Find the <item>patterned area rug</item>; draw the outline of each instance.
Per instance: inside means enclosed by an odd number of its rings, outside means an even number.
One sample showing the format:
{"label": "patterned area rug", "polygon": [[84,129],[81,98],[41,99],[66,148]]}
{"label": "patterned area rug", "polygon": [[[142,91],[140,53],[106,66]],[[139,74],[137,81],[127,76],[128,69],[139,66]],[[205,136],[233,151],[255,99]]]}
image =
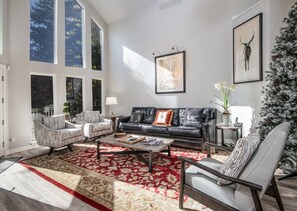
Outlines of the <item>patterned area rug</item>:
{"label": "patterned area rug", "polygon": [[[49,156],[45,155],[33,158],[22,162],[24,166],[54,184],[94,207],[101,210],[178,210],[178,205],[180,178],[180,162],[177,156],[185,156],[197,160],[203,159],[206,155],[200,152],[171,147],[171,158],[164,153],[157,153],[153,155],[153,173],[148,173],[148,167],[134,155],[102,155],[99,161],[96,157],[96,148],[95,144],[76,144],[73,152],[64,151],[56,152]],[[185,198],[185,208],[197,210],[209,210],[206,207],[194,201],[189,198]],[[108,145],[102,145],[101,149],[107,151],[121,151],[127,149]]]}

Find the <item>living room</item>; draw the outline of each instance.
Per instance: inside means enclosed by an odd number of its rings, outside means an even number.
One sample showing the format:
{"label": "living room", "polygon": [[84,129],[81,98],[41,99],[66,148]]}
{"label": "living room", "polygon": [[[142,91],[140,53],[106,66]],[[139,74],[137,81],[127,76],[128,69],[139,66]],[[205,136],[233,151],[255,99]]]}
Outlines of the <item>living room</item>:
{"label": "living room", "polygon": [[[82,0],[76,1],[82,11],[80,48],[81,52],[79,65],[67,65],[67,43],[65,39],[67,24],[64,20],[67,15],[65,11],[65,1],[55,1],[54,14],[55,29],[53,35],[54,42],[51,62],[42,62],[32,56],[32,43],[30,29],[31,8],[36,0],[1,0],[1,41],[0,68],[4,78],[2,84],[4,103],[2,115],[4,122],[2,133],[4,138],[0,156],[8,155],[37,149],[32,123],[32,76],[50,76],[52,83],[52,101],[53,114],[63,114],[64,104],[68,98],[68,89],[67,78],[78,78],[81,83],[81,98],[83,111],[93,111],[94,105],[93,80],[100,81],[101,112],[103,116],[109,116],[112,112],[118,116],[129,116],[133,107],[179,108],[194,107],[192,108],[213,107],[218,108],[217,123],[222,122],[221,111],[213,102],[217,93],[214,84],[223,81],[233,84],[233,29],[262,12],[262,67],[261,72],[264,76],[255,82],[239,83],[235,85],[235,91],[231,93],[230,103],[231,120],[234,124],[236,116],[243,125],[243,137],[255,130],[262,118],[260,114],[265,96],[262,92],[271,60],[271,53],[275,44],[275,37],[279,34],[283,19],[287,16],[295,0],[228,0],[220,1],[198,0],[194,1],[178,0],[148,0],[139,2],[130,0],[125,3],[118,1],[107,2],[92,0]],[[170,92],[163,94],[156,94],[155,67],[155,58],[160,56],[185,51],[185,61],[184,90],[179,93]],[[54,195],[52,203],[47,201],[55,209],[66,209],[72,210],[83,208],[85,204],[78,199],[67,195],[62,189],[50,187],[44,193],[53,195],[58,194],[74,202],[67,207],[63,201],[61,206]],[[92,45],[92,28],[91,19],[100,30],[101,60],[99,68],[93,68]],[[105,101],[107,97],[117,97],[117,105],[108,106]],[[15,185],[0,187],[10,191]],[[92,209],[91,205],[86,205],[85,209]],[[289,202],[289,207],[294,210],[293,204]],[[178,209],[178,200],[175,199],[176,207]],[[42,153],[48,153],[43,148]],[[87,142],[84,146],[92,143]]]}

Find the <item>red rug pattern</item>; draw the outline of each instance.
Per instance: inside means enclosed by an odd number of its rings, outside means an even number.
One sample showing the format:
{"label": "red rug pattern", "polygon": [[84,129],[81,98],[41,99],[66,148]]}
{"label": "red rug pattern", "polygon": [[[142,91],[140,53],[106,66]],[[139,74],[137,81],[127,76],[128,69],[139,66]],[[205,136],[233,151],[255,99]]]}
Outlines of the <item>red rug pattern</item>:
{"label": "red rug pattern", "polygon": [[[92,147],[66,154],[60,157],[60,159],[75,165],[124,182],[135,185],[135,186],[161,194],[174,199],[179,199],[180,173],[181,163],[178,159],[179,156],[183,156],[197,160],[204,158],[207,154],[196,151],[171,147],[171,157],[167,156],[167,153],[153,153],[153,172],[149,174],[147,165],[138,159],[136,155],[131,154],[127,155],[120,154],[116,155],[101,155],[100,161],[96,158],[96,148]],[[100,148],[103,151],[122,151],[127,149],[120,147],[108,145],[101,145]]]}

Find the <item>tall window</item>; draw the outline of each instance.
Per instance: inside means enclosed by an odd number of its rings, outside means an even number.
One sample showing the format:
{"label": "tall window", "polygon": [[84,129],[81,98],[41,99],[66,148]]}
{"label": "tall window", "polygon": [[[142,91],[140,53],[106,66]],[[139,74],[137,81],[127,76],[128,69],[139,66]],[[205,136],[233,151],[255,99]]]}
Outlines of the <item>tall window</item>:
{"label": "tall window", "polygon": [[92,79],[92,88],[93,104],[93,111],[100,111],[101,114],[102,112],[102,85],[101,80]]}
{"label": "tall window", "polygon": [[54,63],[54,45],[55,39],[54,41],[55,27],[55,0],[30,0],[30,60],[50,63]]}
{"label": "tall window", "polygon": [[82,86],[82,80],[83,79],[79,78],[66,77],[66,96],[67,100],[70,104],[70,115],[73,116],[76,114],[81,113],[83,109]]}
{"label": "tall window", "polygon": [[91,32],[92,50],[92,69],[95,70],[102,70],[101,53],[101,38],[100,33],[101,35],[101,30],[93,20],[91,20]]}
{"label": "tall window", "polygon": [[83,65],[83,56],[82,35],[82,28],[83,12],[83,8],[74,0],[65,0],[65,66],[82,67]]}
{"label": "tall window", "polygon": [[54,77],[50,76],[31,75],[31,95],[32,115],[32,119],[34,119],[34,116],[38,113],[43,114],[47,116],[50,116],[54,114],[54,110],[53,101],[54,103],[53,94],[53,78]]}

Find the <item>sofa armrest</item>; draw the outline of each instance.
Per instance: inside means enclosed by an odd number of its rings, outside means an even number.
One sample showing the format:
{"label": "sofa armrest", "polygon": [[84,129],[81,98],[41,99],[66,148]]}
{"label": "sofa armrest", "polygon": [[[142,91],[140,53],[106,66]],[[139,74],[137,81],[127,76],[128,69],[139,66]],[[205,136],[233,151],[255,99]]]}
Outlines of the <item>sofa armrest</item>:
{"label": "sofa armrest", "polygon": [[70,122],[65,120],[65,127],[68,128],[78,128],[82,129],[83,127],[83,125],[70,123]]}
{"label": "sofa armrest", "polygon": [[125,123],[129,121],[131,116],[122,116],[124,117],[120,117],[116,118],[115,124],[116,126],[116,131],[119,132],[120,132],[119,127],[120,123],[123,123],[121,122]]}
{"label": "sofa armrest", "polygon": [[45,146],[53,146],[55,141],[57,141],[61,140],[62,135],[60,131],[51,129],[43,125],[40,121],[36,120],[34,122],[34,128],[35,138],[38,145]]}

